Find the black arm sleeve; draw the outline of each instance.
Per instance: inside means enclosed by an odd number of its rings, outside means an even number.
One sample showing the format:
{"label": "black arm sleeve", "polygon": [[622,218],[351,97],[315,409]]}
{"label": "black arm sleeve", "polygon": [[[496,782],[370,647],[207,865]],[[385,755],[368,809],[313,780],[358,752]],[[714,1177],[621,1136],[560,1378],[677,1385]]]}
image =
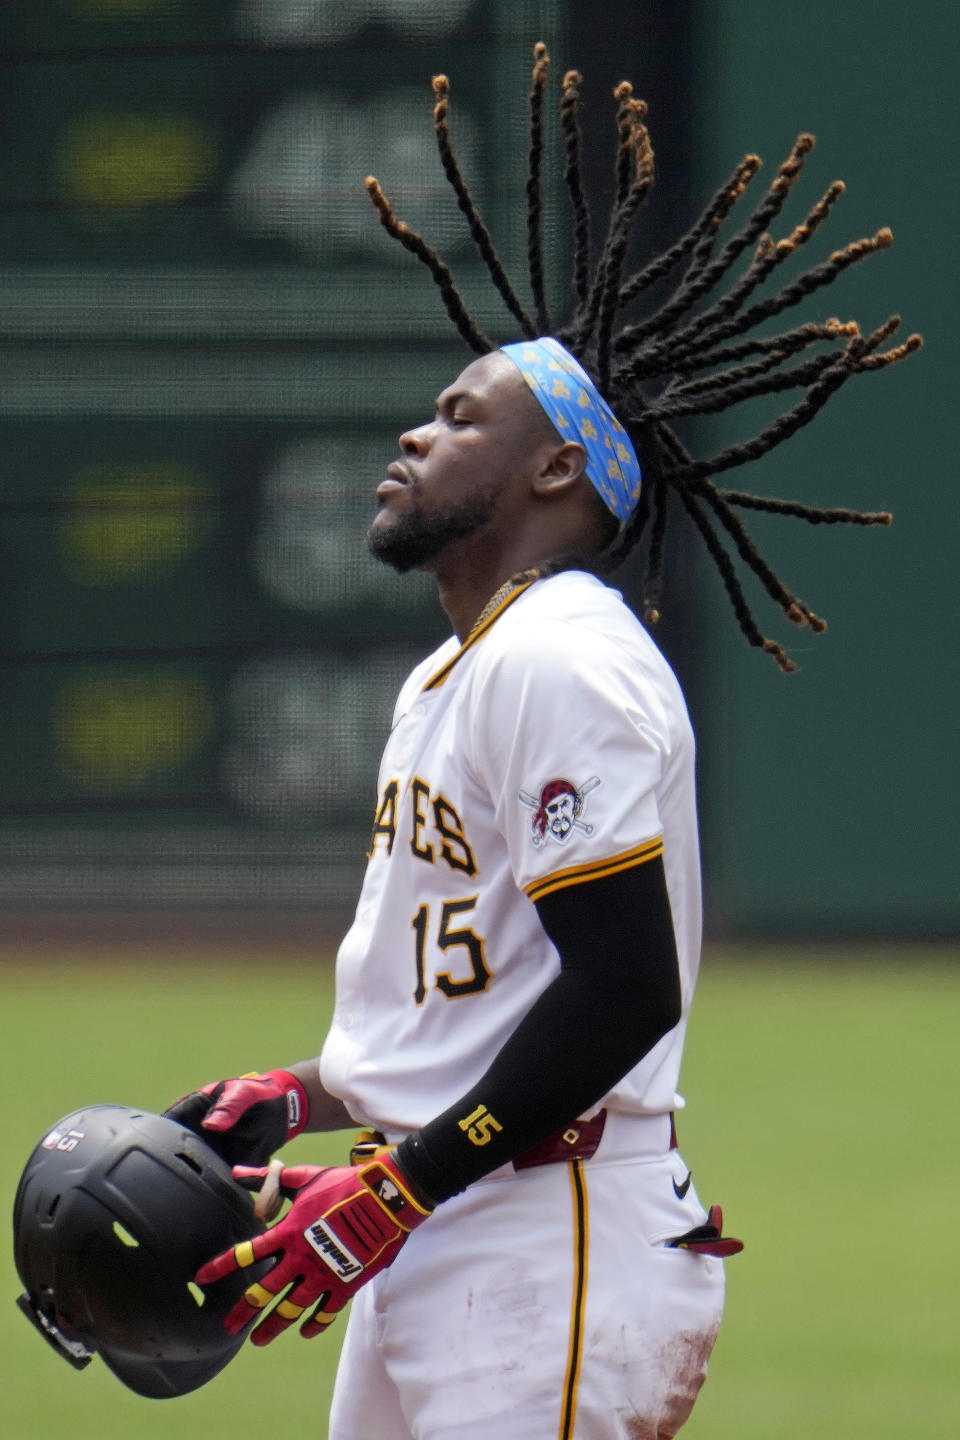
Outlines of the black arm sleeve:
{"label": "black arm sleeve", "polygon": [[[621,873],[561,889],[537,902],[539,918],[560,956],[561,970],[523,1018],[480,1081],[452,1107],[401,1142],[397,1156],[404,1171],[438,1204],[564,1127],[599,1100],[680,1020],[681,1000],[677,955],[662,860],[658,857]],[[481,1145],[472,1142],[460,1123],[482,1106],[500,1128],[487,1127],[490,1139]]]}

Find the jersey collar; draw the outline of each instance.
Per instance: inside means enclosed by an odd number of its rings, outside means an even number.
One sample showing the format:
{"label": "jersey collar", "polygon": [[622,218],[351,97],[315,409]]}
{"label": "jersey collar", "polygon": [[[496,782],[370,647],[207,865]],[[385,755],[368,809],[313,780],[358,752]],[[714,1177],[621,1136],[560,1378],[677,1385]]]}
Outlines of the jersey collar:
{"label": "jersey collar", "polygon": [[537,570],[526,570],[511,578],[494,594],[484,607],[469,634],[459,649],[424,685],[421,693],[430,692],[441,687],[465,653],[486,635],[500,617],[540,576]]}

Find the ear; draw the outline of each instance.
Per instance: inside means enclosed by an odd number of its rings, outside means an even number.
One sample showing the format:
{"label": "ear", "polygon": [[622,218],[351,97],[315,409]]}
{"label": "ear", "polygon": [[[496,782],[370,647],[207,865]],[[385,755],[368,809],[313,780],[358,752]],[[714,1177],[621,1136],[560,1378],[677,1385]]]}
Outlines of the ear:
{"label": "ear", "polygon": [[552,447],[546,459],[533,478],[532,487],[534,493],[543,496],[560,494],[573,488],[586,470],[587,454],[584,446],[576,442],[566,442],[556,448]]}

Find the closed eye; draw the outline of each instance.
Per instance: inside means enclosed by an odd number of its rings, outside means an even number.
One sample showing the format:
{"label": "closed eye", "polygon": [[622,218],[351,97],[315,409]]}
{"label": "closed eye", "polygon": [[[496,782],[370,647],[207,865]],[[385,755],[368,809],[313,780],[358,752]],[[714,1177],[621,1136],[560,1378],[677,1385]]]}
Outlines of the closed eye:
{"label": "closed eye", "polygon": [[444,423],[452,427],[457,427],[474,424],[475,422],[472,416],[462,414],[444,407],[438,407],[435,413],[435,418],[438,423]]}
{"label": "closed eye", "polygon": [[472,394],[460,392],[453,392],[439,395],[435,407],[435,413],[437,420],[454,428],[476,425],[478,421],[478,413],[472,408],[465,411],[461,408],[466,402],[473,406],[474,400]]}

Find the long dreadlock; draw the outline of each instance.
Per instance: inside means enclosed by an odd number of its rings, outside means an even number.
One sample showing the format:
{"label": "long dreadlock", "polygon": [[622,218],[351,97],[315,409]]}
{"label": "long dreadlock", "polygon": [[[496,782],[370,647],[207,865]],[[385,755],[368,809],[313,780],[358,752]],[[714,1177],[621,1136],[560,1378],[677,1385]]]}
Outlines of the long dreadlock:
{"label": "long dreadlock", "polygon": [[[580,74],[572,69],[563,77],[560,113],[565,179],[573,217],[573,314],[556,336],[579,360],[627,429],[640,457],[646,482],[636,511],[599,557],[598,568],[607,574],[624,561],[649,528],[642,610],[648,624],[658,620],[670,490],[677,494],[715,565],[747,642],[772,655],[784,672],[795,668],[785,651],[762,633],[747,603],[729,545],[791,622],[820,633],[826,623],[790,590],[761,556],[737,512],[753,510],[799,518],[813,524],[889,525],[891,514],[821,507],[719,487],[713,477],[761,457],[813,419],[833,395],[854,375],[883,369],[917,350],[923,342],[915,333],[890,350],[879,350],[901,323],[897,315],[866,336],[854,321],[807,322],[772,336],[751,336],[754,328],[828,285],[844,270],[893,243],[888,228],[836,251],[769,296],[746,304],[758,287],[807,242],[828,216],[844,187],[836,181],[787,237],[775,242],[767,229],[780,213],[815,141],[802,133],[743,227],[718,250],[719,233],[761,167],[757,156],[746,155],[691,227],[667,250],[631,276],[623,276],[637,212],[654,180],[654,156],[645,122],[646,107],[626,80],[616,87],[615,190],[606,229],[592,273],[590,223],[581,177]],[[533,316],[516,294],[459,167],[448,132],[449,82],[445,75],[434,76],[434,129],[442,164],[481,258],[524,339],[551,332],[551,320],[544,286],[541,179],[544,145],[543,111],[549,65],[546,45],[536,44],[529,100],[529,149],[527,182],[527,252]],[[694,459],[671,427],[674,419],[723,411],[746,399],[793,389],[804,394],[756,434],[707,458]],[[434,248],[397,218],[375,178],[365,183],[385,229],[429,268],[457,331],[476,354],[495,348],[467,311],[449,270]],[[659,308],[614,330],[626,307],[685,262],[679,281]],[[752,258],[727,290],[709,300],[737,260],[753,247]],[[784,364],[814,345],[822,348],[793,365]]]}

